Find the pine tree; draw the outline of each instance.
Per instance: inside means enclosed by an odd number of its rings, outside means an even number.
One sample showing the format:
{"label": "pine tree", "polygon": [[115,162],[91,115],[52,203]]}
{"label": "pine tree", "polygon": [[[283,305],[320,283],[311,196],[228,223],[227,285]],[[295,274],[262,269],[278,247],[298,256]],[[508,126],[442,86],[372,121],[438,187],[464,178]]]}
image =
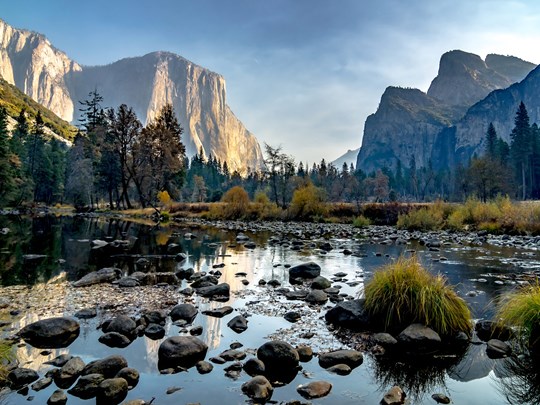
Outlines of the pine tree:
{"label": "pine tree", "polygon": [[5,204],[11,196],[15,186],[12,156],[9,146],[8,141],[7,118],[7,113],[4,107],[0,107],[0,204]]}
{"label": "pine tree", "polygon": [[489,158],[493,160],[497,158],[497,134],[495,129],[493,123],[490,123],[486,134],[486,154]]}
{"label": "pine tree", "polygon": [[527,171],[529,170],[531,149],[531,144],[530,139],[531,129],[529,123],[529,118],[527,110],[523,102],[521,102],[516,113],[515,119],[514,121],[515,125],[511,133],[512,144],[511,145],[511,152],[516,170],[517,177],[520,177],[521,183],[521,189],[522,199],[525,200],[527,196]]}

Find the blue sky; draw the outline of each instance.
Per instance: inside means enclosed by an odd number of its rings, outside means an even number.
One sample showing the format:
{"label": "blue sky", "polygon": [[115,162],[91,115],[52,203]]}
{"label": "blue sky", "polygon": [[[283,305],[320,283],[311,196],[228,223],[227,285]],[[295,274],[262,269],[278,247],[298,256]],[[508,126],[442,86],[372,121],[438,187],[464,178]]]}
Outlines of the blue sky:
{"label": "blue sky", "polygon": [[416,87],[425,91],[436,74],[441,53],[458,48],[484,57],[488,52],[514,56],[540,64],[540,2],[504,0],[377,0],[188,0],[118,1],[28,0],[22,1],[0,0],[0,17],[15,27],[29,29],[45,34],[53,44],[82,65],[96,65],[110,63],[125,57],[136,56],[159,50],[171,51],[223,75],[227,82],[228,102],[234,112],[260,140],[274,146],[282,145],[284,151],[309,164],[325,159],[333,160],[346,151],[360,146],[365,118],[376,110],[383,91],[389,85]]}

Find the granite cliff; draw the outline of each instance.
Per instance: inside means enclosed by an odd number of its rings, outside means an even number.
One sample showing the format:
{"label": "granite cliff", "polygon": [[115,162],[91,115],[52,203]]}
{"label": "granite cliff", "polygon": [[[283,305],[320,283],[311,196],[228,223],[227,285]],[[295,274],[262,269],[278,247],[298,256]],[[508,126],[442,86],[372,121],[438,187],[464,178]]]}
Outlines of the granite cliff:
{"label": "granite cliff", "polygon": [[427,93],[416,89],[389,87],[384,93],[376,112],[368,117],[365,124],[362,146],[358,155],[356,167],[369,173],[384,166],[394,168],[399,160],[406,168],[414,155],[417,167],[427,166],[431,162],[435,169],[451,165],[480,149],[487,125],[478,124],[471,132],[478,131],[474,136],[462,128],[469,127],[461,123],[468,118],[468,111],[473,110],[475,105],[496,90],[506,88],[523,79],[536,65],[511,56],[487,55],[485,62],[479,56],[461,51],[450,51],[441,57],[438,75],[432,82]]}
{"label": "granite cliff", "polygon": [[197,65],[175,54],[164,52],[155,52],[141,57],[127,58],[105,66],[84,67],[73,61],[64,53],[54,48],[47,38],[38,33],[15,29],[0,19],[0,74],[8,83],[13,84],[35,100],[67,121],[77,122],[78,101],[86,99],[89,92],[95,89],[103,96],[105,105],[115,107],[123,103],[132,106],[143,123],[151,121],[166,102],[172,104],[185,131],[182,138],[188,154],[193,155],[202,148],[206,156],[213,155],[222,161],[227,161],[229,169],[244,171],[247,167],[255,168],[262,164],[262,153],[256,137],[247,130],[227,105],[225,80],[222,76]]}

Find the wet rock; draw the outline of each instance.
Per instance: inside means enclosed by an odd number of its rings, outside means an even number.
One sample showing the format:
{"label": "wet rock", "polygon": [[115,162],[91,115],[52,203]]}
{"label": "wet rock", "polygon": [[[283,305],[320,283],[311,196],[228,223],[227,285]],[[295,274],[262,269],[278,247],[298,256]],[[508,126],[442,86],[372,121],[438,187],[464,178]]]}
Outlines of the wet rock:
{"label": "wet rock", "polygon": [[307,399],[311,399],[320,398],[326,396],[330,393],[332,386],[329,382],[323,381],[315,381],[308,384],[298,386],[297,391],[301,396]]}
{"label": "wet rock", "polygon": [[111,379],[106,379],[100,383],[98,392],[97,397],[97,404],[104,404],[111,405],[120,403],[122,400],[126,398],[128,391],[128,384],[126,380],[122,378],[109,378]]}
{"label": "wet rock", "polygon": [[56,317],[37,321],[26,326],[20,330],[19,335],[22,338],[29,344],[37,348],[61,348],[69,346],[78,336],[80,331],[80,327],[78,322],[72,319],[63,317]]}
{"label": "wet rock", "polygon": [[115,378],[122,378],[126,380],[128,384],[129,389],[131,389],[137,385],[139,381],[140,375],[137,369],[126,367],[122,369],[115,375]]}
{"label": "wet rock", "polygon": [[506,343],[500,340],[496,339],[490,339],[487,343],[486,354],[487,352],[488,357],[493,359],[507,357],[511,354],[512,350],[510,346]]}
{"label": "wet rock", "polygon": [[237,316],[231,319],[227,324],[227,326],[237,333],[241,333],[248,329],[248,320],[244,317],[241,315],[237,315]]}
{"label": "wet rock", "polygon": [[405,403],[406,394],[403,391],[400,387],[396,386],[395,386],[386,392],[380,404],[383,405],[401,405]]}
{"label": "wet rock", "polygon": [[179,262],[183,262],[183,261],[187,260],[188,256],[186,253],[182,253],[182,252],[175,255],[175,261]]}
{"label": "wet rock", "polygon": [[328,252],[332,250],[333,248],[333,247],[330,242],[324,242],[318,247],[322,250]]}
{"label": "wet rock", "polygon": [[344,375],[348,375],[352,372],[352,368],[345,364],[337,364],[335,365],[330,367],[325,370],[331,373],[344,376]]}
{"label": "wet rock", "polygon": [[398,335],[397,339],[399,343],[405,345],[409,350],[416,351],[432,350],[438,348],[441,343],[440,335],[431,329],[419,323],[410,325]]}
{"label": "wet rock", "polygon": [[36,392],[48,387],[49,386],[51,385],[53,381],[51,377],[45,377],[40,379],[33,384],[31,386],[32,390],[36,391]]}
{"label": "wet rock", "polygon": [[87,274],[77,281],[73,283],[73,287],[83,287],[101,283],[106,283],[114,281],[120,278],[122,274],[121,270],[117,268],[104,268],[97,271],[92,272]]}
{"label": "wet rock", "polygon": [[112,355],[105,358],[93,361],[87,364],[82,372],[82,375],[96,374],[100,374],[107,378],[111,378],[115,376],[120,370],[128,366],[126,359],[122,356],[118,355]]}
{"label": "wet rock", "polygon": [[31,369],[25,368],[16,368],[8,373],[7,378],[13,388],[17,389],[23,386],[31,383],[39,379],[39,376],[37,372]]}
{"label": "wet rock", "polygon": [[63,390],[57,388],[49,398],[47,401],[47,405],[63,405],[67,403],[67,396]]}
{"label": "wet rock", "polygon": [[492,338],[495,338],[503,341],[507,341],[513,336],[513,332],[510,328],[493,321],[485,320],[476,322],[475,329],[477,335],[479,339],[486,342]]}
{"label": "wet rock", "polygon": [[222,283],[214,286],[203,287],[196,290],[198,295],[209,298],[224,297],[230,297],[230,285],[226,283]]}
{"label": "wet rock", "polygon": [[203,332],[203,327],[201,326],[196,326],[192,328],[189,330],[190,335],[196,336],[200,336]]}
{"label": "wet rock", "polygon": [[[270,279],[267,284],[275,288],[281,286],[281,282],[279,280],[275,279]],[[260,285],[260,282],[259,283]]]}
{"label": "wet rock", "polygon": [[146,322],[147,325],[154,324],[156,324],[164,326],[166,322],[166,314],[162,311],[149,311],[144,314],[143,317]]}
{"label": "wet rock", "polygon": [[214,356],[216,357],[212,357],[209,359],[212,363],[219,364],[224,364],[228,361],[219,356]]}
{"label": "wet rock", "polygon": [[249,241],[251,242],[246,242],[244,245],[245,248],[251,249],[255,249],[257,245],[256,244],[256,243]]}
{"label": "wet rock", "polygon": [[260,360],[255,358],[250,358],[245,362],[243,366],[243,370],[250,376],[252,377],[258,375],[264,375],[265,371],[265,367],[264,363]]}
{"label": "wet rock", "polygon": [[129,277],[124,277],[119,280],[118,282],[118,286],[124,288],[131,288],[136,287],[140,285],[140,281],[132,277],[131,277],[127,276]]}
{"label": "wet rock", "polygon": [[285,297],[289,300],[305,300],[310,291],[307,290],[295,290],[291,291],[288,291],[284,293]]}
{"label": "wet rock", "polygon": [[306,262],[308,263],[303,263],[289,268],[289,279],[313,279],[320,275],[321,267],[317,264],[313,262]]}
{"label": "wet rock", "polygon": [[179,320],[184,320],[188,323],[192,323],[198,312],[197,308],[191,304],[184,304],[186,303],[177,305],[171,310],[170,315],[172,322]]}
{"label": "wet rock", "polygon": [[84,399],[88,399],[96,397],[99,390],[99,386],[104,379],[103,375],[99,374],[89,374],[79,378],[76,384],[67,392],[70,394],[79,398]]}
{"label": "wet rock", "polygon": [[200,361],[196,364],[196,368],[200,375],[201,374],[206,374],[210,373],[213,369],[213,365],[211,363],[204,361]]}
{"label": "wet rock", "polygon": [[257,358],[263,362],[267,371],[279,370],[285,372],[288,370],[296,369],[299,363],[299,357],[298,353],[294,347],[284,341],[276,340],[265,343],[257,349]]}
{"label": "wet rock", "polygon": [[220,353],[219,357],[222,358],[227,361],[241,360],[245,359],[246,355],[246,353],[245,352],[234,349],[229,349],[231,350],[226,350],[221,353]]}
{"label": "wet rock", "polygon": [[187,279],[185,280],[189,280],[194,273],[194,269],[192,268],[188,268],[186,269],[182,269],[178,270],[175,274],[176,275],[178,279],[182,280]]}
{"label": "wet rock", "polygon": [[187,288],[180,290],[179,293],[186,296],[192,296],[194,294],[195,290],[190,287],[187,287]]}
{"label": "wet rock", "polygon": [[224,306],[222,307],[203,311],[202,313],[205,315],[214,317],[219,318],[221,318],[233,312],[233,308],[230,306]]}
{"label": "wet rock", "polygon": [[128,346],[131,344],[132,340],[120,333],[114,332],[109,332],[100,336],[98,339],[99,342],[109,347],[114,348],[123,348]]}
{"label": "wet rock", "polygon": [[364,306],[365,299],[361,299],[357,300],[351,300],[338,303],[335,307],[329,310],[325,315],[325,321],[337,327],[341,327],[356,331],[361,331],[369,328],[371,324],[371,320]]}
{"label": "wet rock", "polygon": [[292,323],[295,323],[301,319],[301,315],[299,312],[293,311],[289,311],[284,315],[284,319]]}
{"label": "wet rock", "polygon": [[109,322],[103,325],[102,328],[103,332],[106,333],[115,332],[124,336],[131,340],[133,340],[136,334],[135,330],[137,326],[136,322],[131,318],[125,315],[118,315]]}
{"label": "wet rock", "polygon": [[376,344],[387,348],[396,345],[398,342],[393,336],[388,333],[377,333],[372,336],[373,340]]}
{"label": "wet rock", "polygon": [[174,336],[166,339],[160,346],[158,352],[159,363],[158,365],[160,370],[166,368],[180,366],[180,367],[189,368],[205,358],[208,347],[206,344],[199,339],[193,336]]}
{"label": "wet rock", "polygon": [[318,276],[312,281],[311,286],[312,289],[324,290],[331,287],[331,281],[322,276]]}
{"label": "wet rock", "polygon": [[273,392],[273,388],[267,378],[261,375],[259,375],[254,377],[250,380],[244,383],[241,388],[243,393],[246,395],[256,403],[264,403],[270,400],[272,396]]}
{"label": "wet rock", "polygon": [[326,293],[324,291],[320,290],[313,290],[308,293],[308,294],[305,299],[306,302],[311,304],[320,305],[325,303],[328,301],[328,297]]}
{"label": "wet rock", "polygon": [[72,357],[60,370],[60,371],[55,374],[54,379],[56,385],[60,388],[64,389],[69,388],[85,368],[85,364],[83,360],[79,357]]}
{"label": "wet rock", "polygon": [[308,362],[312,359],[313,355],[313,351],[310,346],[302,345],[296,348],[297,351],[299,356],[299,361],[302,362]]}
{"label": "wet rock", "polygon": [[330,352],[319,354],[319,364],[321,367],[326,369],[339,364],[345,364],[353,369],[357,367],[362,364],[363,360],[363,356],[361,352],[354,350],[338,350]]}
{"label": "wet rock", "polygon": [[82,309],[78,311],[74,314],[75,317],[81,319],[89,319],[93,318],[97,316],[97,312],[96,308],[85,308],[87,309]]}
{"label": "wet rock", "polygon": [[157,340],[161,339],[165,336],[165,332],[166,332],[163,326],[153,323],[151,323],[146,327],[144,331],[144,335],[153,340]]}
{"label": "wet rock", "polygon": [[443,394],[437,393],[432,395],[432,399],[435,400],[436,403],[441,404],[449,404],[451,403],[451,399],[447,396]]}
{"label": "wet rock", "polygon": [[239,372],[240,371],[243,369],[243,364],[240,362],[238,361],[224,368],[224,371],[228,372],[233,371]]}
{"label": "wet rock", "polygon": [[211,275],[206,275],[194,281],[191,285],[192,288],[196,289],[204,287],[214,286],[218,284],[219,280],[215,277]]}
{"label": "wet rock", "polygon": [[43,364],[47,364],[52,365],[56,367],[61,367],[65,364],[71,359],[74,357],[68,354],[62,354],[51,360],[46,362]]}

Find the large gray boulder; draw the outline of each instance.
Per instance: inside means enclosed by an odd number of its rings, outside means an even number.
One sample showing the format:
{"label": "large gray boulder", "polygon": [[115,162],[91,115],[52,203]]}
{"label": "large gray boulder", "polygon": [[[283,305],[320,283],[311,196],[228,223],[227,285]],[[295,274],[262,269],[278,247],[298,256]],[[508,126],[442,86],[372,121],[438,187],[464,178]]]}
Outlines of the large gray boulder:
{"label": "large gray boulder", "polygon": [[84,361],[79,357],[73,357],[54,375],[54,380],[56,385],[60,388],[64,389],[69,388],[82,372],[85,367]]}
{"label": "large gray boulder", "polygon": [[221,284],[205,287],[203,287],[196,289],[198,295],[209,298],[226,297],[230,297],[230,288],[229,284],[225,283],[219,283]]}
{"label": "large gray boulder", "polygon": [[321,367],[326,369],[339,364],[344,364],[348,366],[353,369],[357,367],[362,364],[363,360],[363,356],[361,352],[354,350],[338,350],[333,352],[323,353],[319,355],[319,364]]}
{"label": "large gray boulder", "polygon": [[170,314],[171,319],[173,322],[179,320],[184,320],[188,323],[192,323],[198,312],[197,308],[191,304],[184,303],[176,305],[171,311]]}
{"label": "large gray boulder", "polygon": [[39,379],[39,376],[37,372],[31,369],[23,368],[16,368],[8,373],[7,380],[9,381],[13,388],[17,389],[27,384],[29,384]]}
{"label": "large gray boulder", "polygon": [[371,321],[369,315],[364,307],[365,299],[360,299],[356,300],[353,300],[341,302],[336,305],[325,314],[325,321],[337,327],[341,327],[357,331],[369,329]]}
{"label": "large gray boulder", "polygon": [[307,262],[294,266],[289,269],[289,279],[314,279],[319,276],[320,276],[321,268],[319,265],[313,262]]}
{"label": "large gray boulder", "polygon": [[80,331],[80,327],[78,322],[72,319],[63,317],[56,317],[37,321],[26,326],[19,331],[19,336],[29,344],[37,348],[63,348],[69,346],[78,336]]}
{"label": "large gray boulder", "polygon": [[189,368],[193,366],[198,362],[204,359],[208,350],[208,346],[202,341],[196,337],[192,336],[173,336],[165,340],[160,346],[158,351],[159,369],[173,368],[179,366],[185,368]]}
{"label": "large gray boulder", "polygon": [[259,347],[257,351],[257,358],[264,363],[266,371],[275,371],[279,370],[285,372],[289,370],[296,370],[299,364],[299,356],[297,350],[289,344],[283,341],[276,340],[268,342]]}
{"label": "large gray boulder", "polygon": [[106,333],[115,332],[125,336],[131,340],[135,338],[136,333],[135,332],[137,325],[135,321],[132,318],[125,315],[118,315],[110,321],[104,324],[102,328],[103,332]]}
{"label": "large gray boulder", "polygon": [[441,343],[441,339],[438,333],[434,331],[430,328],[421,324],[416,323],[410,325],[399,334],[397,338],[398,342],[406,347],[409,351],[419,351],[434,350],[440,347]]}
{"label": "large gray boulder", "polygon": [[111,378],[115,376],[120,370],[128,366],[126,359],[122,356],[118,355],[112,355],[105,358],[93,361],[87,364],[82,372],[82,375],[97,374],[102,374],[106,378]]}
{"label": "large gray boulder", "polygon": [[104,268],[97,271],[92,272],[87,274],[77,281],[73,283],[73,287],[83,287],[102,283],[106,283],[114,281],[118,279],[122,276],[121,270],[117,268]]}
{"label": "large gray boulder", "polygon": [[127,397],[128,389],[128,384],[126,380],[122,378],[111,378],[103,380],[100,384],[97,395],[97,404],[110,405],[118,404]]}

